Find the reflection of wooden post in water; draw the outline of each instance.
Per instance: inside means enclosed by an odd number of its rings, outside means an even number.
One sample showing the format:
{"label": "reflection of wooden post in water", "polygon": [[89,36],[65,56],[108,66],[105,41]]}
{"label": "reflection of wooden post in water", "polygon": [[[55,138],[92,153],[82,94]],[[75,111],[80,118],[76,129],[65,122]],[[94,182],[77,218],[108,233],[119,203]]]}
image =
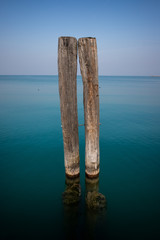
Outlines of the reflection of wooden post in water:
{"label": "reflection of wooden post in water", "polygon": [[92,179],[91,179],[87,177],[85,179],[86,195],[88,192],[94,192],[92,191],[99,192],[99,177]]}
{"label": "reflection of wooden post in water", "polygon": [[106,199],[104,195],[100,193],[99,192],[99,177],[92,179],[86,177],[85,181],[86,191],[86,202],[88,209],[93,210],[102,210],[106,208]]}
{"label": "reflection of wooden post in water", "polygon": [[66,177],[65,181],[66,185],[65,192],[64,190],[63,197],[64,217],[64,231],[62,230],[64,232],[65,236],[64,240],[65,239],[80,239],[77,237],[77,233],[78,233],[79,235],[79,231],[77,232],[77,231],[79,220],[79,203],[81,195],[80,181],[80,177],[74,178],[73,179],[69,178]]}
{"label": "reflection of wooden post in water", "polygon": [[80,171],[79,168],[79,148],[78,129],[78,125],[77,102],[77,46],[77,42],[76,38],[70,37],[60,37],[58,44],[58,61],[59,83],[60,104],[61,112],[61,117],[63,136],[64,148],[65,168],[66,174],[70,177],[74,177],[78,176]]}
{"label": "reflection of wooden post in water", "polygon": [[105,229],[107,224],[102,225],[102,224],[105,220],[106,208],[106,199],[104,195],[100,193],[99,192],[99,177],[92,179],[86,177],[85,182],[86,191],[86,195],[85,199],[86,205],[86,230],[87,238],[90,239],[108,239],[102,234],[104,233],[104,229],[103,226],[105,225]]}
{"label": "reflection of wooden post in water", "polygon": [[78,41],[78,47],[80,66],[83,82],[83,96],[84,106],[85,128],[85,171],[87,176],[91,178],[98,176],[99,172],[99,95],[98,74],[98,70],[97,49],[96,38],[80,38]]}
{"label": "reflection of wooden post in water", "polygon": [[70,206],[77,205],[79,202],[81,194],[80,179],[80,177],[74,178],[73,179],[69,178],[66,175],[66,182],[65,180],[66,186],[66,188],[63,194],[63,202],[66,206]]}

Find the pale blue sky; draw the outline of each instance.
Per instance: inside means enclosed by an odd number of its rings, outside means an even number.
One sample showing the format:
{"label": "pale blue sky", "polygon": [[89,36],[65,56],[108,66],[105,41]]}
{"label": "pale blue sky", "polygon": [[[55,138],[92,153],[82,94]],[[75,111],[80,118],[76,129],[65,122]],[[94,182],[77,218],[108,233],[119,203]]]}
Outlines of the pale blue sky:
{"label": "pale blue sky", "polygon": [[160,75],[160,0],[99,0],[95,1],[85,0],[78,1],[66,0],[0,0],[0,74],[57,74],[57,49],[59,36],[73,36],[77,38],[89,36],[97,38],[99,67],[99,75]]}

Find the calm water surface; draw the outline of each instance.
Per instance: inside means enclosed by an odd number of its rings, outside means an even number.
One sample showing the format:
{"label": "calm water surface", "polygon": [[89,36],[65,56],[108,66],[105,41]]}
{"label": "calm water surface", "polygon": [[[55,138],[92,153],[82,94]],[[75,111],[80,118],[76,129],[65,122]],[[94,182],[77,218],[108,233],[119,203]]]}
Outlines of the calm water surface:
{"label": "calm water surface", "polygon": [[[107,199],[107,209],[96,213],[87,209],[85,201],[85,196],[88,186],[85,182],[84,165],[84,155],[85,147],[84,127],[79,127],[80,155],[81,174],[80,175],[81,195],[79,205],[67,206],[62,202],[62,194],[65,190],[66,186],[65,182],[62,133],[61,125],[57,76],[0,76],[0,239],[81,239],[86,237],[90,239],[160,239],[160,78],[152,77],[99,77],[100,93],[100,174],[99,181],[95,186]],[[79,124],[84,123],[82,81],[78,76],[78,110]]]}

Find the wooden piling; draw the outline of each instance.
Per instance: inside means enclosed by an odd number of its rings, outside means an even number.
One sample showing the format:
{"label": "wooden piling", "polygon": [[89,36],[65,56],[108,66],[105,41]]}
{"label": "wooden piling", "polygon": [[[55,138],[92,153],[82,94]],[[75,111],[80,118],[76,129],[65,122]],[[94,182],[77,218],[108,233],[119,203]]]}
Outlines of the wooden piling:
{"label": "wooden piling", "polygon": [[60,106],[61,112],[61,118],[63,137],[64,148],[64,152],[65,172],[68,177],[77,177],[80,171],[79,168],[79,149],[78,126],[77,102],[77,42],[76,38],[72,37],[60,37],[58,43],[58,61],[59,83]]}
{"label": "wooden piling", "polygon": [[78,48],[80,67],[83,83],[83,99],[84,107],[85,129],[85,170],[86,174],[89,178],[93,178],[99,175],[99,137],[99,93],[98,74],[98,70],[97,49],[96,38],[92,38],[80,38],[78,41]]}

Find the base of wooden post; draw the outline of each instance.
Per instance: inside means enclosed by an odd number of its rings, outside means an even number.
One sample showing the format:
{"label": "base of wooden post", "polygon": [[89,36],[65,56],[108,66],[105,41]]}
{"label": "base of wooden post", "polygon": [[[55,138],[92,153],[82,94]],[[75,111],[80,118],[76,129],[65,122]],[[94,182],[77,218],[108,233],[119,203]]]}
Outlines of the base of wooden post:
{"label": "base of wooden post", "polygon": [[75,174],[74,172],[74,174],[72,173],[73,174],[66,172],[65,173],[67,178],[72,179],[78,178],[80,176],[80,172]]}
{"label": "base of wooden post", "polygon": [[91,179],[96,178],[99,176],[99,169],[91,172],[86,171],[88,170],[85,171],[86,177]]}
{"label": "base of wooden post", "polygon": [[79,159],[79,154],[78,157],[74,157],[76,156],[72,157],[70,156],[68,159],[70,160],[66,161],[65,162],[65,172],[66,176],[68,176],[70,178],[75,178],[79,176],[80,174]]}
{"label": "base of wooden post", "polygon": [[65,182],[67,186],[75,184],[79,184],[80,182],[80,175],[76,177],[72,178],[71,178],[66,175],[65,176]]}

